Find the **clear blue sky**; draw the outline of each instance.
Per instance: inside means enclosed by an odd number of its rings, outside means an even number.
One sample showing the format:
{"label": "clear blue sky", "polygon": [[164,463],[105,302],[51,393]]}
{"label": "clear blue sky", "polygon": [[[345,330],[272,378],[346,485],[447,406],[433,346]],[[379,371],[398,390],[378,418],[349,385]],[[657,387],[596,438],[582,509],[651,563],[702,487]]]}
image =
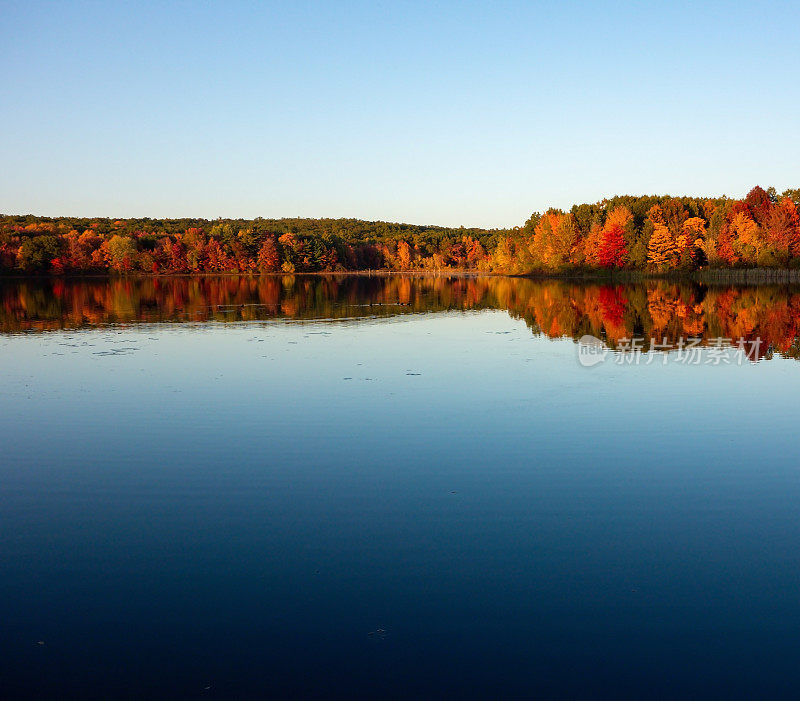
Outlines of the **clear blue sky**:
{"label": "clear blue sky", "polygon": [[1,2],[0,212],[96,216],[351,217],[449,225],[506,226],[521,224],[533,211],[621,194],[659,193],[742,196],[753,184],[800,187],[800,91],[798,87],[800,3],[363,2],[209,3]]}

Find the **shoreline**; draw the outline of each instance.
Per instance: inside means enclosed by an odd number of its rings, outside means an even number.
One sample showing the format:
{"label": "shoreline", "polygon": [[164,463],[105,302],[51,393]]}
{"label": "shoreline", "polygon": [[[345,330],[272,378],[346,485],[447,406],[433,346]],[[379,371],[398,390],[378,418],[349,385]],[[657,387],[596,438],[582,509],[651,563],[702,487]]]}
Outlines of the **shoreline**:
{"label": "shoreline", "polygon": [[137,272],[122,274],[109,272],[83,273],[0,274],[0,282],[16,280],[100,280],[194,278],[273,278],[296,277],[354,277],[377,278],[398,276],[413,277],[456,278],[501,277],[539,281],[559,281],[592,284],[612,283],[617,284],[633,284],[654,281],[682,282],[711,285],[720,284],[755,285],[764,284],[771,285],[800,284],[800,269],[739,268],[735,269],[707,268],[693,271],[674,271],[659,273],[634,270],[596,270],[553,272],[538,271],[527,273],[506,273],[487,271],[450,269],[434,270],[389,270],[383,269],[339,271],[277,272],[185,272],[153,273]]}
{"label": "shoreline", "polygon": [[603,271],[574,271],[558,273],[537,272],[512,276],[536,280],[559,280],[579,282],[610,282],[628,284],[662,280],[672,282],[686,282],[704,284],[800,284],[800,269],[738,268],[734,269],[718,268],[706,268],[692,271],[673,271],[661,273],[633,270]]}

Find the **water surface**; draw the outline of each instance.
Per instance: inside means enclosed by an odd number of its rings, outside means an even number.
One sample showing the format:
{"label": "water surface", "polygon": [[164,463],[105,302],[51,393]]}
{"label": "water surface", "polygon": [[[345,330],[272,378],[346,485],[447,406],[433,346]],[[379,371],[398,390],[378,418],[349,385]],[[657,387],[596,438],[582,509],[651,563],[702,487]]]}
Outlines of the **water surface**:
{"label": "water surface", "polygon": [[[800,369],[796,355],[800,296],[792,287],[729,288],[655,283],[640,286],[584,285],[497,278],[186,278],[103,281],[9,281],[0,286],[0,533],[0,681],[5,695],[52,697],[467,696],[574,695],[701,696],[793,695],[800,682],[797,636],[800,629],[800,480],[796,424]],[[628,337],[664,339],[668,351],[625,363],[616,352],[592,368],[580,365],[576,341],[589,333],[613,349]],[[745,362],[706,362],[719,339],[762,341]],[[704,350],[697,363],[678,360],[682,339],[692,337]]]}

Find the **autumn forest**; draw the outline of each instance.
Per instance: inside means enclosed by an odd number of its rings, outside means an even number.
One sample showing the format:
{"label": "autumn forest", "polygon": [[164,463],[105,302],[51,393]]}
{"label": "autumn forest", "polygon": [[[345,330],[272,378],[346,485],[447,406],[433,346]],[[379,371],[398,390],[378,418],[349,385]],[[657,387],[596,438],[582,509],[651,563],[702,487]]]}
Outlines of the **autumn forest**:
{"label": "autumn forest", "polygon": [[341,219],[218,220],[182,219],[90,219],[0,215],[0,272],[7,274],[157,274],[224,273],[253,274],[378,270],[397,271],[474,271],[523,275],[630,270],[658,274],[706,269],[800,268],[800,188],[781,193],[755,186],[744,199],[646,196],[619,196],[594,204],[575,205],[567,212],[555,209],[533,214],[522,227],[492,230],[436,227]]}

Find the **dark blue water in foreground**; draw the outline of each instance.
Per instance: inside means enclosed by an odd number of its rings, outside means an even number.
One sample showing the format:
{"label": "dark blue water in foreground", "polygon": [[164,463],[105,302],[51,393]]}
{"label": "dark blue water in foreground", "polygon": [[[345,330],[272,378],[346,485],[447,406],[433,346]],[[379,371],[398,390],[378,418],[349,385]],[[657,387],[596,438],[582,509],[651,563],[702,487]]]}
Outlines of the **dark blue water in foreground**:
{"label": "dark blue water in foreground", "polygon": [[579,366],[574,340],[546,338],[500,309],[327,320],[134,324],[0,335],[0,693],[5,697],[73,698],[444,697],[572,696],[794,696],[800,686],[800,436],[797,430],[800,363],[782,358],[731,366],[665,364]]}

